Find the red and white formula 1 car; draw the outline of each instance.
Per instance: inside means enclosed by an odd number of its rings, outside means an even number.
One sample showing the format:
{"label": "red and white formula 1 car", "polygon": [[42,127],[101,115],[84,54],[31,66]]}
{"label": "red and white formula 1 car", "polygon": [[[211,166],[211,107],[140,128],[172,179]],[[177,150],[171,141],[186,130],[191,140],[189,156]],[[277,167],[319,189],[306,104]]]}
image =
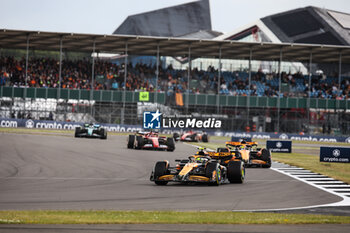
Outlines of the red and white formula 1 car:
{"label": "red and white formula 1 car", "polygon": [[154,132],[150,131],[151,132],[137,132],[137,133],[133,135],[129,135],[127,141],[127,148],[132,149],[148,149],[161,150],[174,151],[175,149],[175,143],[173,138],[171,137],[165,137],[159,136],[158,132]]}
{"label": "red and white formula 1 car", "polygon": [[194,142],[199,142],[199,141],[203,142],[207,142],[209,141],[209,137],[207,133],[198,131],[194,131],[190,130],[190,131],[185,132],[180,135],[179,133],[175,133],[174,132],[173,137],[175,141],[179,141]]}

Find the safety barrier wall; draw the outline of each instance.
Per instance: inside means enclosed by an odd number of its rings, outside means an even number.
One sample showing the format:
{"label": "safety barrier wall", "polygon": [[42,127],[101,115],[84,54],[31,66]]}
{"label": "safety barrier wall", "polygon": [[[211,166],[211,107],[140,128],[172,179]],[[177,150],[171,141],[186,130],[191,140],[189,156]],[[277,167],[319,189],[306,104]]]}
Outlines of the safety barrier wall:
{"label": "safety barrier wall", "polygon": [[[343,142],[350,143],[350,137],[338,136],[312,135],[284,134],[286,133],[272,133],[252,132],[248,133],[244,132],[233,132],[217,130],[205,130],[209,135],[216,136],[223,136],[231,138],[232,137],[247,138],[252,140],[257,139],[268,139],[291,140],[305,141],[326,142]],[[66,122],[54,121],[40,120],[22,119],[0,118],[0,128],[16,128],[20,127],[31,128],[58,129],[68,130],[72,130],[76,127],[84,124],[81,122]],[[102,123],[100,125],[105,128],[109,131],[118,132],[136,132],[142,130],[142,126],[138,125],[112,124],[108,124]],[[179,132],[182,130],[174,128],[160,130],[161,133],[168,134],[172,134],[175,132]]]}
{"label": "safety barrier wall", "polygon": [[[221,107],[247,107],[248,103],[250,108],[277,108],[278,106],[281,108],[306,108],[329,109],[350,109],[350,100],[319,99],[317,98],[280,98],[278,102],[278,97],[262,97],[252,96],[250,97],[244,96],[216,95],[202,94],[183,94],[183,103],[186,105],[188,98],[189,105],[216,106],[218,102]],[[123,102],[123,91],[105,90],[94,90],[93,92],[89,90],[62,89],[50,88],[30,88],[8,87],[1,86],[0,91],[0,97],[18,97],[22,98],[25,96],[28,98],[41,98],[48,99],[53,98],[80,100],[93,100],[101,102]],[[130,103],[140,102],[139,96],[140,92],[125,91],[125,102]],[[166,93],[157,93],[157,97],[155,93],[150,92],[148,102],[155,102],[156,97],[157,99],[157,103],[164,104],[166,103]]]}
{"label": "safety barrier wall", "polygon": [[[123,102],[123,91],[103,90],[96,90],[92,91],[83,89],[69,89],[47,88],[30,88],[8,87],[3,87],[3,85],[0,89],[0,97],[18,97],[23,98],[24,96],[27,98],[35,98],[54,99],[61,98],[59,99],[86,100],[92,100],[102,102]],[[139,102],[139,96],[140,92],[125,91],[125,101],[129,103]],[[155,102],[156,97],[158,103],[165,103],[165,93],[158,93],[155,98],[155,93],[149,93],[149,102]]]}

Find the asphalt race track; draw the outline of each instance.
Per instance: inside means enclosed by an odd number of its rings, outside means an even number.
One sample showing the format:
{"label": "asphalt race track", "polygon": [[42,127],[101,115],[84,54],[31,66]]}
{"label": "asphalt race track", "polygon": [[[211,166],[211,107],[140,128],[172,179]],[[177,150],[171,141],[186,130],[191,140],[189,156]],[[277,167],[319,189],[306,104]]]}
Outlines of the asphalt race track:
{"label": "asphalt race track", "polygon": [[242,184],[226,184],[219,186],[170,184],[166,186],[158,186],[148,180],[156,160],[169,160],[172,164],[176,158],[185,158],[196,151],[194,147],[181,143],[177,143],[175,152],[132,150],[126,148],[126,136],[109,136],[108,140],[77,138],[70,136],[56,136],[1,133],[0,138],[0,210],[63,209],[86,210],[95,209],[130,210],[247,210],[293,208],[331,203],[341,201],[341,198],[313,187],[297,180],[269,169],[251,168],[246,170],[246,182]]}

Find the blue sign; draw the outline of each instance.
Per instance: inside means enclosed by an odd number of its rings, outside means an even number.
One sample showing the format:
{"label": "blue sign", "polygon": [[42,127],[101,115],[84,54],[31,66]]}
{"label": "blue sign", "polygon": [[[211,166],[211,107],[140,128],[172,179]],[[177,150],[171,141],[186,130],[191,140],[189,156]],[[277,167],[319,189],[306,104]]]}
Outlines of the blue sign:
{"label": "blue sign", "polygon": [[232,136],[231,139],[232,142],[241,142],[243,140],[247,142],[252,142],[252,141],[251,137],[241,138],[243,137],[236,137]]}
{"label": "blue sign", "polygon": [[320,150],[320,162],[330,162],[345,163],[349,163],[350,161],[350,148],[342,147],[321,147]]}
{"label": "blue sign", "polygon": [[157,112],[144,112],[143,119],[143,128],[146,129],[160,129],[161,127],[161,117],[162,113],[159,113],[159,110],[155,111]]}
{"label": "blue sign", "polygon": [[272,152],[287,153],[291,153],[292,151],[292,141],[275,141],[267,140],[266,143],[266,148]]}

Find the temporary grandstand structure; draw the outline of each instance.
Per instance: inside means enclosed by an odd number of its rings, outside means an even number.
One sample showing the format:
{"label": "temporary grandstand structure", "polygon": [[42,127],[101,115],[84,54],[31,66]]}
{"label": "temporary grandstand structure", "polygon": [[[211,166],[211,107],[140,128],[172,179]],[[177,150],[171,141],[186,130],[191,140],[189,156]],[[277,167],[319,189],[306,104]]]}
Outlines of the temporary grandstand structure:
{"label": "temporary grandstand structure", "polygon": [[[250,65],[252,59],[264,61],[269,60],[278,61],[280,65],[282,61],[293,61],[309,63],[339,63],[339,88],[341,77],[341,68],[342,64],[350,64],[350,46],[338,45],[308,44],[291,43],[253,42],[245,42],[222,40],[191,39],[183,38],[116,35],[82,34],[54,32],[26,31],[16,30],[0,29],[0,48],[13,49],[25,49],[27,52],[26,60],[28,65],[28,55],[29,49],[43,50],[60,51],[60,60],[62,60],[62,49],[71,51],[95,53],[96,52],[104,52],[128,55],[153,55],[158,57],[157,62],[159,61],[159,56],[171,56],[175,57],[179,56],[188,57],[190,61],[194,58],[217,58],[220,65],[222,59],[241,59],[249,60]],[[61,78],[62,61],[60,67],[59,77]],[[251,68],[249,71],[249,83],[251,79]],[[125,92],[124,90],[123,101],[125,107]],[[125,63],[128,63],[128,56],[125,56]],[[220,81],[221,68],[219,68],[219,83]],[[93,57],[92,70],[94,70],[94,59]],[[188,72],[188,81],[190,81],[190,72]],[[219,98],[217,98],[218,103],[217,106],[219,109]],[[156,72],[157,80],[159,72]],[[187,109],[189,103],[185,103]],[[26,75],[28,66],[26,64]],[[281,89],[281,80],[279,86]],[[124,79],[126,79],[126,70],[125,75]]]}

